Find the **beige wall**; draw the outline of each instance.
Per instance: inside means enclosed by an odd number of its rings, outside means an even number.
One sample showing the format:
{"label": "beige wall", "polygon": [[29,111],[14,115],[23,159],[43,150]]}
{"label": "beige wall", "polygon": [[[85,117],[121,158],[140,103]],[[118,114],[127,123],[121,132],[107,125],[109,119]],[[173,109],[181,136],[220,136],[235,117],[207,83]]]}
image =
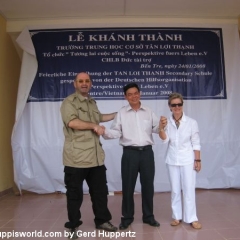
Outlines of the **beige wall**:
{"label": "beige wall", "polygon": [[240,32],[240,16],[238,19],[238,24],[239,34]]}
{"label": "beige wall", "polygon": [[13,165],[11,145],[11,135],[15,117],[16,101],[18,85],[20,70],[21,63],[11,39],[9,35],[6,31],[6,21],[0,14],[0,117],[0,181],[0,193],[13,187]]}

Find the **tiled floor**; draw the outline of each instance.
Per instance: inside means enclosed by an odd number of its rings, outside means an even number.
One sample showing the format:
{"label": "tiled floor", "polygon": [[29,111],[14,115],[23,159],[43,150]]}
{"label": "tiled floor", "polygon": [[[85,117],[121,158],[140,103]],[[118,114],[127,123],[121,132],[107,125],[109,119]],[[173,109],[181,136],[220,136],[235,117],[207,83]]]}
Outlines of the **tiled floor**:
{"label": "tiled floor", "polygon": [[[161,226],[157,228],[152,227],[141,222],[141,194],[135,194],[135,219],[129,229],[112,234],[107,232],[104,236],[102,231],[96,231],[93,221],[93,215],[91,207],[91,203],[89,195],[84,195],[84,200],[82,208],[82,215],[83,225],[80,226],[79,231],[80,239],[90,240],[95,239],[104,240],[109,239],[122,239],[127,240],[131,239],[144,240],[234,240],[240,240],[240,190],[229,189],[227,190],[197,190],[197,205],[198,217],[203,226],[201,230],[193,230],[190,225],[183,223],[176,227],[172,227],[168,224],[171,220],[170,197],[170,193],[156,193],[154,197],[155,218],[160,222]],[[60,239],[66,239],[67,230],[63,227],[67,218],[65,194],[53,194],[39,195],[31,193],[24,193],[21,197],[10,194],[0,198],[0,239],[37,239],[41,240]],[[109,196],[109,208],[113,216],[112,223],[118,226],[120,221],[121,211],[121,195]],[[59,234],[58,237],[43,237],[44,234]],[[25,234],[29,235],[25,237],[17,237],[18,234]]]}

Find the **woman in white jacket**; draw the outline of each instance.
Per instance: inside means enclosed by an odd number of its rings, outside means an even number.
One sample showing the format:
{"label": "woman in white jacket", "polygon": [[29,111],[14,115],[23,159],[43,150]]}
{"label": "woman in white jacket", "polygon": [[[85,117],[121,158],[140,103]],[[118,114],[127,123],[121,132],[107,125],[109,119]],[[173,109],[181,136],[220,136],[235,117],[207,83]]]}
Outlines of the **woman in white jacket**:
{"label": "woman in white jacket", "polygon": [[[171,226],[176,226],[180,224],[182,220],[187,223],[191,224],[192,228],[199,229],[202,227],[198,220],[196,213],[195,191],[196,173],[201,170],[200,149],[200,142],[198,126],[197,122],[193,119],[185,115],[183,111],[183,98],[181,94],[177,93],[174,93],[169,96],[168,103],[170,110],[172,113],[168,120],[168,124],[164,129],[161,120],[160,123],[160,130],[159,135],[163,142],[167,142],[168,146],[166,160],[171,186],[171,196],[172,218]],[[182,208],[182,197],[181,190],[183,194],[183,211]]]}

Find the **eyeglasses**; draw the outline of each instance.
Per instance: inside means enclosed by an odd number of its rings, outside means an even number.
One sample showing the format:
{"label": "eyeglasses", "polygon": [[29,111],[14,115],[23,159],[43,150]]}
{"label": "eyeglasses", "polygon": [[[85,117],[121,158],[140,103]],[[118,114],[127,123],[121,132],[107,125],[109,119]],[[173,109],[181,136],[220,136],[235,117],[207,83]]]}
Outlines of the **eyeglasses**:
{"label": "eyeglasses", "polygon": [[183,106],[183,103],[178,103],[176,104],[170,104],[171,107],[178,107],[176,106],[181,107]]}

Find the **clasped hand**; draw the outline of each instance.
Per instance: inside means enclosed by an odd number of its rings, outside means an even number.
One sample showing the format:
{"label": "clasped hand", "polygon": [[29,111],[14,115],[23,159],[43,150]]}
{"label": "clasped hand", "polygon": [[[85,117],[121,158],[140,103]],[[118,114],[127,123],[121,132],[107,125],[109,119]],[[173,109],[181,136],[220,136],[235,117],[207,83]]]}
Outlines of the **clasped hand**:
{"label": "clasped hand", "polygon": [[96,125],[93,130],[94,130],[95,133],[100,136],[101,135],[103,135],[105,131],[105,127],[103,125],[99,126],[101,125]]}
{"label": "clasped hand", "polygon": [[159,127],[160,129],[164,129],[166,127],[167,123],[167,118],[163,116],[161,116],[160,119],[159,123]]}

